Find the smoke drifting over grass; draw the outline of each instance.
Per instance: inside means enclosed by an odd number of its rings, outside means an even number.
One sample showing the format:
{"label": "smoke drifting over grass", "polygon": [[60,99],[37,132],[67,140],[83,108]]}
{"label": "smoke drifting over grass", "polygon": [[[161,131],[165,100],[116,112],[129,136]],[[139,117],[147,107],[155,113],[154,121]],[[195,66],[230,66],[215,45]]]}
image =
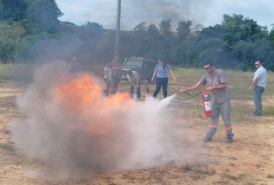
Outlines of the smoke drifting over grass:
{"label": "smoke drifting over grass", "polygon": [[130,99],[128,93],[118,93],[114,96],[104,97],[101,86],[101,81],[89,74],[70,74],[66,63],[60,61],[52,63],[46,64],[35,71],[34,78],[34,82],[28,86],[26,94],[17,97],[17,106],[26,116],[25,120],[13,122],[9,124],[12,134],[12,138],[29,156],[41,159],[50,170],[56,175],[63,178],[81,174],[88,174],[91,170],[98,169],[105,171],[112,170],[131,170],[136,169],[136,166],[141,167],[157,166],[176,159],[174,152],[174,148],[171,144],[176,135],[174,130],[169,122],[172,118],[168,118],[165,110],[171,99],[171,98],[160,101],[152,99],[146,102],[136,102]]}

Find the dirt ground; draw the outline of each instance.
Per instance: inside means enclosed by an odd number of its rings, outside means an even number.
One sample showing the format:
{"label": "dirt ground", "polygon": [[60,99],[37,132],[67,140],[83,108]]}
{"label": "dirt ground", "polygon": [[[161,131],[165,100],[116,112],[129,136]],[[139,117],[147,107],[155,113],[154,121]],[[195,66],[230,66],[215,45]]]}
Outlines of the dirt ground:
{"label": "dirt ground", "polygon": [[[12,141],[7,127],[8,123],[17,120],[24,119],[24,115],[16,108],[15,102],[16,96],[25,92],[26,85],[8,81],[0,81],[0,184],[3,185],[64,184],[76,184],[85,185],[92,184],[96,185],[145,184],[168,184],[172,185],[189,184],[234,184],[253,185],[274,184],[274,116],[253,117],[256,120],[263,119],[264,124],[256,124],[243,121],[239,123],[233,123],[234,143],[226,143],[225,131],[222,119],[212,142],[208,143],[203,142],[208,126],[204,119],[200,125],[196,123],[185,115],[182,105],[183,98],[179,96],[174,99],[169,107],[176,120],[171,120],[171,124],[175,124],[180,137],[176,144],[179,150],[182,154],[182,161],[169,164],[165,166],[146,169],[141,168],[135,171],[109,172],[94,171],[89,177],[79,179],[61,180],[54,179],[47,176],[43,163],[37,159],[33,159],[23,154]],[[121,82],[119,90],[128,90],[128,84]],[[168,88],[173,88],[171,83]],[[253,116],[251,112],[249,116]]]}

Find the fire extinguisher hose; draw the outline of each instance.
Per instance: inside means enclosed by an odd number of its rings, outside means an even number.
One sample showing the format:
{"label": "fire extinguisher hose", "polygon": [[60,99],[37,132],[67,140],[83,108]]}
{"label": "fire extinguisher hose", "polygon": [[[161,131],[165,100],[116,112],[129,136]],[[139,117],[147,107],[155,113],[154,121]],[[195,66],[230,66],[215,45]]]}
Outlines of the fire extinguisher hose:
{"label": "fire extinguisher hose", "polygon": [[192,97],[195,97],[201,94],[203,91],[199,92],[198,94],[192,95],[186,92],[184,93]]}
{"label": "fire extinguisher hose", "polygon": [[[192,97],[195,97],[201,94],[204,90],[202,90],[202,91],[194,95],[192,95],[186,92],[184,93]],[[181,93],[179,92],[178,92],[173,95],[175,95]],[[148,84],[146,84],[147,89],[148,88]]]}
{"label": "fire extinguisher hose", "polygon": [[[201,94],[203,91],[199,92],[198,94],[192,95],[186,92],[184,93],[192,97],[195,97]],[[177,94],[180,94],[180,92],[178,92],[173,95]]]}

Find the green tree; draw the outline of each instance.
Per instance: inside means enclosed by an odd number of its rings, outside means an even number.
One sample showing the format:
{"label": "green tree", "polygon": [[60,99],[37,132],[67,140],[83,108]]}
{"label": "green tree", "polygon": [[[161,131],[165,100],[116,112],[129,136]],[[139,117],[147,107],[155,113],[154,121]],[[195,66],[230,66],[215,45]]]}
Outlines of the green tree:
{"label": "green tree", "polygon": [[188,20],[189,21],[183,21],[179,22],[177,30],[177,36],[172,43],[171,52],[170,51],[169,61],[171,64],[176,65],[185,63],[186,54],[185,49],[185,43],[187,39],[191,34],[191,30],[190,26],[192,25],[192,21]]}
{"label": "green tree", "polygon": [[160,36],[158,28],[153,24],[150,24],[147,30],[148,46],[148,52],[144,55],[146,58],[150,58],[156,60],[157,60],[160,54],[159,44],[161,36]]}
{"label": "green tree", "polygon": [[243,40],[248,40],[255,41],[256,39],[263,38],[265,36],[265,32],[263,31],[262,27],[257,24],[257,22],[252,19],[246,19],[244,20],[243,33]]}
{"label": "green tree", "polygon": [[10,35],[9,35],[13,42],[14,47],[13,58],[15,63],[18,63],[21,57],[19,52],[18,51],[20,47],[20,43],[26,32],[24,28],[20,26],[14,26],[10,33]]}
{"label": "green tree", "polygon": [[150,38],[155,38],[159,37],[159,31],[157,27],[153,24],[149,25],[149,26],[147,30],[147,32]]}
{"label": "green tree", "polygon": [[25,31],[23,27],[18,24],[8,25],[0,24],[0,54],[1,52],[0,59],[1,59],[5,61],[10,60],[16,61],[18,57],[18,53],[17,53],[20,42],[23,37],[25,33]]}
{"label": "green tree", "polygon": [[173,19],[170,19],[166,20],[162,20],[159,25],[159,29],[163,36],[158,43],[160,56],[163,57],[169,62],[168,60],[171,60],[168,58],[170,58],[169,54],[171,53],[171,48],[175,38],[171,30],[172,30],[171,24],[172,20]]}
{"label": "green tree", "polygon": [[12,55],[14,51],[14,46],[12,42],[10,41],[8,41],[4,42],[0,41],[0,57],[1,61],[3,61],[7,62],[12,59],[12,56],[14,55]]}
{"label": "green tree", "polygon": [[271,44],[274,49],[274,24],[272,24],[272,28],[269,34]]}
{"label": "green tree", "polygon": [[9,19],[15,21],[23,20],[26,16],[27,2],[26,4],[25,0],[1,0],[0,3],[0,20],[5,20]]}
{"label": "green tree", "polygon": [[185,40],[189,35],[190,37],[191,32],[191,28],[190,28],[192,24],[192,21],[188,20],[189,21],[183,21],[179,22],[178,26],[177,30],[176,28],[178,34],[178,38],[181,40]]}
{"label": "green tree", "polygon": [[144,33],[147,29],[145,25],[147,23],[144,22],[139,23],[136,27],[135,25],[135,28],[132,30],[139,32],[143,32]]}
{"label": "green tree", "polygon": [[[202,43],[202,42],[205,38],[205,36],[201,34],[193,34],[195,35],[191,35],[186,41],[185,46],[181,51],[185,54],[183,55],[181,55],[180,62],[181,65],[187,67],[195,67],[199,66],[199,61],[198,57],[201,52],[205,49]],[[177,53],[179,53],[178,51]],[[174,61],[173,63],[175,63]]]}
{"label": "green tree", "polygon": [[226,27],[236,26],[240,26],[244,24],[244,17],[245,16],[241,15],[234,14],[231,16],[227,14],[224,14],[223,17],[222,25]]}
{"label": "green tree", "polygon": [[171,28],[172,30],[171,25],[172,19],[167,19],[169,20],[162,20],[159,25],[160,29],[160,30],[166,38],[168,38],[172,36]]}
{"label": "green tree", "polygon": [[255,59],[256,57],[254,52],[256,48],[255,44],[252,42],[247,42],[242,40],[238,42],[237,42],[233,48],[233,52],[235,53],[237,57],[240,61],[240,62],[237,67],[238,68],[244,71],[248,70],[251,66],[251,64]]}
{"label": "green tree", "polygon": [[103,26],[97,23],[93,22],[87,22],[87,24],[85,25],[81,25],[83,26],[78,27],[77,33],[82,39],[82,40],[86,41],[91,39],[93,40],[98,38],[99,39],[101,38],[103,30]]}
{"label": "green tree", "polygon": [[61,17],[63,14],[59,9],[55,1],[56,0],[29,0],[28,7],[26,15],[27,22],[26,23],[26,27],[29,32],[35,34],[40,33],[44,31],[50,33],[55,33],[58,31],[60,22],[57,17]]}
{"label": "green tree", "polygon": [[225,30],[224,26],[222,25],[216,24],[218,25],[212,26],[214,27],[210,26],[201,30],[198,34],[199,34],[209,37],[214,37],[222,39],[224,38]]}
{"label": "green tree", "polygon": [[202,31],[205,27],[204,25],[200,24],[196,24],[193,29],[194,34],[195,33],[198,33]]}
{"label": "green tree", "polygon": [[[256,40],[255,44],[256,48],[254,51],[256,58],[254,59],[258,59],[262,60],[261,61],[267,69],[269,69],[274,70],[274,50],[272,46],[271,47],[271,42],[265,38],[259,40]],[[251,63],[251,65],[254,64],[254,61],[256,60],[253,60],[253,63]]]}

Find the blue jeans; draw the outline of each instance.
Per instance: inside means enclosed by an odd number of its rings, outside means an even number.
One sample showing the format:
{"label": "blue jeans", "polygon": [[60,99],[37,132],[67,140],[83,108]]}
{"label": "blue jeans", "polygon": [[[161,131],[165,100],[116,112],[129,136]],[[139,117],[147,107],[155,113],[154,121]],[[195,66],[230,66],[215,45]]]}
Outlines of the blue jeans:
{"label": "blue jeans", "polygon": [[212,138],[216,132],[217,130],[219,118],[220,115],[220,113],[223,119],[226,131],[226,136],[229,138],[233,138],[234,134],[232,132],[232,127],[230,118],[231,112],[231,106],[230,99],[220,104],[214,101],[212,101],[212,116],[210,120],[208,132],[207,131],[206,137]]}
{"label": "blue jeans", "polygon": [[163,90],[164,98],[168,97],[167,96],[167,92],[168,78],[160,78],[156,77],[156,90],[154,92],[153,97],[156,97],[161,89],[161,86],[163,86]]}
{"label": "blue jeans", "polygon": [[262,115],[262,98],[261,100],[262,94],[265,88],[261,86],[257,86],[257,84],[254,89],[254,101],[256,109],[255,113],[261,115]]}

